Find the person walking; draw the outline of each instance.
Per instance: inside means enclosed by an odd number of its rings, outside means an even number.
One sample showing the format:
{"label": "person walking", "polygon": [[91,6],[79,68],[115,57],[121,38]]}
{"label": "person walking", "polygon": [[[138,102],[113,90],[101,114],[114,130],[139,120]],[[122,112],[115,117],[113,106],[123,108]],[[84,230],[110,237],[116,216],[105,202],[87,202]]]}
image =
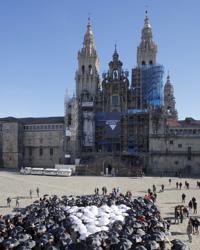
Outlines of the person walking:
{"label": "person walking", "polygon": [[183,188],[182,187],[182,182],[180,182],[179,185],[179,189]]}
{"label": "person walking", "polygon": [[37,196],[39,199],[39,195],[40,191],[38,186],[36,189]]}
{"label": "person walking", "polygon": [[32,189],[30,189],[29,193],[30,195],[31,200],[32,198],[32,193],[33,193]]}
{"label": "person walking", "polygon": [[164,192],[164,184],[162,184],[161,187],[162,192]]}
{"label": "person walking", "polygon": [[185,200],[186,196],[183,192],[182,197],[182,203],[185,203]]}
{"label": "person walking", "polygon": [[179,184],[180,183],[176,182],[176,189],[178,189]]}
{"label": "person walking", "polygon": [[171,177],[169,180],[169,185],[171,185]]}
{"label": "person walking", "polygon": [[189,242],[192,243],[192,235],[193,229],[191,220],[189,220],[187,227],[187,231],[186,229],[188,237],[189,238]]}

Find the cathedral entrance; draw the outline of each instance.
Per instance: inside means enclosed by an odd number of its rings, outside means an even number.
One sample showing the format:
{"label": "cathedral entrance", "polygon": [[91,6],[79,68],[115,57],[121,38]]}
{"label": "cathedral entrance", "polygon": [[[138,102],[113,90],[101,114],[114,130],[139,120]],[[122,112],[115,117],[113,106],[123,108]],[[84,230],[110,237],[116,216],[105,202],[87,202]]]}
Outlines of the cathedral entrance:
{"label": "cathedral entrance", "polygon": [[113,165],[112,167],[112,163],[108,162],[110,163],[104,162],[103,163],[103,174],[106,176],[113,176],[114,170]]}

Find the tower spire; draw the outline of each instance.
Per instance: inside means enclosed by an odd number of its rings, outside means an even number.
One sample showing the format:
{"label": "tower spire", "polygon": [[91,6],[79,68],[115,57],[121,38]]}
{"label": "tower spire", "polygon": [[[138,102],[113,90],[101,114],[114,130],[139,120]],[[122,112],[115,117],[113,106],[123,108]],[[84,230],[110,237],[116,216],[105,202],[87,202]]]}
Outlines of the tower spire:
{"label": "tower spire", "polygon": [[155,44],[153,40],[152,29],[148,15],[148,13],[146,9],[145,14],[144,25],[142,29],[141,36],[141,41],[139,47],[138,45],[137,54],[137,61],[138,65],[155,64],[156,64],[157,45]]}
{"label": "tower spire", "polygon": [[86,54],[91,55],[94,50],[95,52],[95,48],[94,35],[92,29],[90,15],[88,18],[87,30],[84,36],[83,47],[86,51]]}
{"label": "tower spire", "polygon": [[113,61],[118,61],[119,57],[119,55],[117,51],[117,46],[115,42],[115,46],[113,47],[115,47],[113,55]]}
{"label": "tower spire", "polygon": [[151,28],[150,22],[149,19],[147,9],[145,12],[144,28]]}
{"label": "tower spire", "polygon": [[99,60],[95,46],[94,38],[94,34],[93,34],[90,16],[88,16],[87,23],[87,29],[84,36],[83,45],[81,49],[78,53],[78,69],[76,73],[76,85],[77,83],[76,92],[76,97],[78,98],[82,98],[83,94],[87,92],[90,97],[90,99],[93,99],[96,93],[97,87],[98,89],[99,79]]}
{"label": "tower spire", "polygon": [[177,113],[176,106],[175,108],[176,103],[174,95],[174,91],[173,84],[171,82],[169,72],[168,70],[167,79],[167,80],[164,87],[164,106],[168,116],[175,118],[177,118]]}
{"label": "tower spire", "polygon": [[170,78],[169,69],[167,72],[167,83],[168,81],[171,85]]}

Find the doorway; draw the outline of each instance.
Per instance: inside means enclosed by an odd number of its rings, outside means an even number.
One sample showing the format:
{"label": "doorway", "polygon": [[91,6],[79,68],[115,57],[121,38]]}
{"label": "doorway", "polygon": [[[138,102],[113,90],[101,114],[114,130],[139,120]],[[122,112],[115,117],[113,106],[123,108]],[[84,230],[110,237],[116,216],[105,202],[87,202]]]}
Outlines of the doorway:
{"label": "doorway", "polygon": [[111,176],[112,174],[112,172],[113,168],[111,164],[105,164],[104,167],[104,175],[107,176]]}

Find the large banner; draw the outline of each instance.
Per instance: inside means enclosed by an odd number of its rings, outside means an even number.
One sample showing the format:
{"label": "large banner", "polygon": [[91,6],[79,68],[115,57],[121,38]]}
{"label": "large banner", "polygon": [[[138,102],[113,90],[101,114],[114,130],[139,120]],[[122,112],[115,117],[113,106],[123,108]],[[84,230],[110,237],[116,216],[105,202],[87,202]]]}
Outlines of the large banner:
{"label": "large banner", "polygon": [[88,147],[92,147],[94,143],[94,116],[93,112],[85,111],[83,113],[83,136],[84,134],[83,139],[83,145]]}
{"label": "large banner", "polygon": [[98,112],[96,115],[96,125],[102,127],[104,131],[104,138],[112,139],[116,138],[120,138],[121,130],[121,122],[120,124],[121,117],[121,113],[119,112]]}

